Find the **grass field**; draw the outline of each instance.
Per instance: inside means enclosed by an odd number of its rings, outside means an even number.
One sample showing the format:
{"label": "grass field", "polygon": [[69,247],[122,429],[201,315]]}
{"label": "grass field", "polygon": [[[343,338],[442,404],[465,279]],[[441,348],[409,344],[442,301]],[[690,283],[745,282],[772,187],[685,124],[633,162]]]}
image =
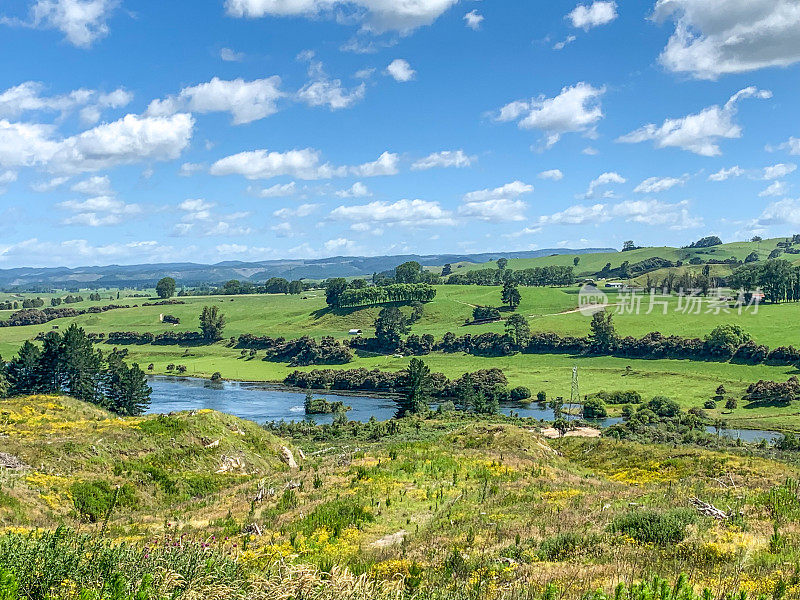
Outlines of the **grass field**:
{"label": "grass field", "polygon": [[[609,357],[575,357],[564,355],[523,355],[495,358],[448,354],[432,354],[424,359],[434,370],[455,378],[468,371],[493,367],[502,368],[512,384],[546,391],[549,397],[569,395],[572,366],[578,365],[582,394],[634,388],[647,397],[663,393],[674,398],[685,408],[702,405],[721,383],[734,395],[741,395],[748,384],[761,379],[784,380],[797,371],[793,367],[679,360],[637,360]],[[372,335],[372,324],[380,308],[334,311],[327,309],[322,292],[309,292],[303,296],[188,297],[182,305],[130,308],[77,317],[73,320],[89,332],[131,331],[150,332],[196,329],[202,306],[219,303],[227,319],[225,338],[245,333],[288,337],[331,335],[344,340],[350,328],[363,328],[365,335]],[[790,325],[800,320],[800,304],[761,306],[757,314],[707,313],[705,306],[700,315],[677,313],[678,298],[670,298],[666,316],[659,307],[651,315],[646,314],[648,299],[644,297],[641,314],[618,314],[615,318],[618,334],[640,336],[654,330],[667,334],[702,337],[720,323],[737,322],[759,342],[772,346],[798,344],[797,330]],[[154,373],[167,373],[167,364],[186,364],[188,374],[207,377],[218,370],[226,379],[280,381],[293,369],[286,364],[242,357],[240,351],[221,342],[214,345],[184,348],[177,346],[128,346],[131,359],[145,367],[152,363]],[[471,316],[472,304],[498,305],[500,288],[468,286],[439,286],[436,300],[425,307],[425,317],[413,326],[412,333],[430,333],[438,338],[449,330],[461,334],[503,330],[503,323],[463,327],[464,320]],[[517,311],[530,317],[532,330],[582,336],[588,333],[589,317],[573,311],[578,304],[577,289],[522,288],[522,304]],[[710,410],[711,416],[724,416],[731,424],[755,428],[800,429],[800,412],[791,407],[751,410],[741,407],[728,414]],[[0,354],[9,358],[23,341],[55,326],[63,328],[71,319],[64,319],[39,326],[0,328]],[[375,368],[398,371],[407,365],[407,359],[371,355],[357,357],[350,363],[337,368]],[[171,326],[159,322],[161,312],[180,317],[181,325]],[[611,293],[609,300],[612,304],[623,302],[624,297]],[[633,373],[624,377],[628,365]],[[130,304],[143,299],[127,299]]]}
{"label": "grass field", "polygon": [[[786,238],[775,238],[754,242],[734,242],[707,248],[698,248],[650,247],[624,252],[584,254],[580,255],[569,254],[523,259],[509,259],[508,268],[516,270],[552,265],[563,266],[572,266],[575,258],[580,258],[575,271],[577,275],[584,276],[598,272],[609,262],[613,268],[619,267],[626,260],[632,264],[651,258],[658,257],[675,262],[680,261],[688,262],[691,258],[696,256],[705,260],[712,259],[722,260],[732,258],[743,260],[752,252],[757,252],[761,260],[765,260],[778,243]],[[488,263],[457,263],[452,265],[453,272],[458,273],[467,271],[495,267],[495,262]],[[787,260],[798,259],[789,255],[783,255]]]}

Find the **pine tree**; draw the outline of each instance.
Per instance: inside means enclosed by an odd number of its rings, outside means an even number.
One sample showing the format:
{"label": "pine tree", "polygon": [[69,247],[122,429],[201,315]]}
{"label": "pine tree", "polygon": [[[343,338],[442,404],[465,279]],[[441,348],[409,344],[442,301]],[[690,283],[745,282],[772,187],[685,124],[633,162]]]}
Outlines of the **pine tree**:
{"label": "pine tree", "polygon": [[123,416],[134,416],[143,414],[150,405],[150,395],[152,391],[147,383],[147,379],[145,374],[136,363],[129,366],[125,363],[120,354],[116,352],[112,352],[108,359],[108,366],[104,379],[104,406],[110,411]]}
{"label": "pine tree", "polygon": [[432,382],[430,369],[421,359],[413,358],[410,362],[407,371],[407,378],[406,393],[404,397],[398,401],[398,405],[397,418],[413,414],[419,414],[427,412]]}
{"label": "pine tree", "polygon": [[39,348],[29,341],[25,341],[14,358],[7,364],[5,373],[10,387],[9,393],[12,395],[27,395],[35,393],[38,389],[39,385],[39,363],[41,352]]}

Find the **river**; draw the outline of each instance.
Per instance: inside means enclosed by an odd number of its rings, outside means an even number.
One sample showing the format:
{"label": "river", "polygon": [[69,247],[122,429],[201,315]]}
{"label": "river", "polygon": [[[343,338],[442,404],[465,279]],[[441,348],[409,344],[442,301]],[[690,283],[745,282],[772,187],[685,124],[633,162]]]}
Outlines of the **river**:
{"label": "river", "polygon": [[[305,415],[303,404],[306,394],[260,383],[224,381],[218,382],[186,377],[153,376],[148,379],[152,389],[151,404],[148,413],[154,414],[203,409],[211,409],[260,423],[283,420],[289,422],[313,419],[318,424],[332,423],[333,415]],[[315,392],[314,398],[324,398],[330,401],[340,401],[351,408],[347,417],[354,421],[367,422],[373,417],[380,421],[389,420],[395,413],[398,407],[392,399],[359,395],[328,394]],[[553,411],[533,403],[526,405],[509,403],[501,407],[501,412],[541,420],[553,421]],[[725,429],[721,434],[748,442],[764,439],[771,441],[783,437],[780,433],[772,431],[737,429]],[[609,418],[596,422],[596,426],[605,427],[621,422],[620,418]],[[707,431],[716,432],[710,426]]]}

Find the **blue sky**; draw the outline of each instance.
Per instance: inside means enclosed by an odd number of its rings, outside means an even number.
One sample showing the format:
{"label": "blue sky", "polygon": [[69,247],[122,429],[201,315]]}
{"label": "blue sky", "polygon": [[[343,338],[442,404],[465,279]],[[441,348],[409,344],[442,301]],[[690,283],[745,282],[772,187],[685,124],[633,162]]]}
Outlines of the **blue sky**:
{"label": "blue sky", "polygon": [[795,0],[502,1],[494,0],[209,0],[201,2],[138,0],[0,0],[0,179],[0,267],[187,261],[207,262],[343,255],[500,251],[557,247],[618,246],[629,238],[642,245],[683,244],[715,233],[727,241],[800,232],[800,123],[797,100],[800,89],[800,4]]}

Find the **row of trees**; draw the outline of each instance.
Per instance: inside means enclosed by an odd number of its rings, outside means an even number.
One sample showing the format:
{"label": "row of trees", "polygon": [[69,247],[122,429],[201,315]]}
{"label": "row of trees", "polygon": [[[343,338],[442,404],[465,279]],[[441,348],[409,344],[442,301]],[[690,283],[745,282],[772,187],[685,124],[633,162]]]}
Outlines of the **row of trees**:
{"label": "row of trees", "polygon": [[558,266],[554,265],[520,270],[500,269],[483,269],[451,274],[445,283],[452,285],[500,286],[507,282],[529,287],[552,287],[569,286],[575,283],[574,266]]}
{"label": "row of trees", "polygon": [[[258,284],[248,281],[230,280],[221,286],[201,290],[204,295],[236,295],[259,294],[300,294],[311,286],[298,280],[290,281],[284,278],[274,277],[262,284]],[[175,296],[177,285],[175,279],[171,277],[164,277],[156,284],[156,294],[164,300]],[[182,290],[180,295],[190,295],[188,291]]]}
{"label": "row of trees", "polygon": [[93,344],[83,329],[72,324],[63,333],[51,332],[44,337],[41,348],[29,341],[25,342],[12,360],[4,364],[0,376],[6,383],[9,395],[50,394],[66,393],[78,399],[98,405],[118,414],[128,416],[141,414],[149,407],[151,389],[147,384],[146,375],[137,364],[127,365],[121,352],[113,351],[107,355],[93,348]]}
{"label": "row of trees", "polygon": [[331,307],[342,308],[369,306],[392,303],[431,302],[436,297],[436,290],[432,285],[417,283],[395,284],[384,286],[365,287],[360,289],[348,288],[346,284],[332,279],[326,290],[326,301]]}
{"label": "row of trees", "polygon": [[775,259],[763,262],[747,264],[735,270],[729,279],[729,285],[734,289],[740,289],[750,291],[760,288],[764,293],[766,301],[774,303],[785,302],[800,302],[800,267],[795,267],[788,261],[781,259]]}

